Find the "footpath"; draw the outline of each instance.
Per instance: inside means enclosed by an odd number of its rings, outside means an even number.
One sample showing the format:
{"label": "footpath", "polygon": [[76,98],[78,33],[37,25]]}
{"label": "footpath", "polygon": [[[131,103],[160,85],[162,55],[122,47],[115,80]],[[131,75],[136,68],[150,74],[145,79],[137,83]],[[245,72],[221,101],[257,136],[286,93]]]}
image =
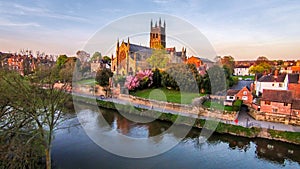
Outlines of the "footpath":
{"label": "footpath", "polygon": [[211,120],[215,120],[215,121],[227,124],[231,124],[233,125],[247,127],[247,128],[254,127],[258,127],[264,129],[272,129],[282,131],[300,132],[300,126],[295,126],[272,122],[260,121],[254,119],[249,115],[248,114],[245,109],[242,109],[238,114],[237,120],[233,121],[229,121],[217,119],[208,118],[203,116],[199,116],[195,114],[192,114],[169,109],[164,109],[156,107],[133,103],[126,100],[121,99],[117,98],[106,98],[102,99],[98,98],[95,96],[76,93],[73,92],[72,95],[84,97],[92,99],[95,99],[112,102],[118,104],[126,105],[130,105],[135,107],[140,108],[151,110],[178,115],[183,116],[196,118],[203,119],[207,120],[207,119]]}

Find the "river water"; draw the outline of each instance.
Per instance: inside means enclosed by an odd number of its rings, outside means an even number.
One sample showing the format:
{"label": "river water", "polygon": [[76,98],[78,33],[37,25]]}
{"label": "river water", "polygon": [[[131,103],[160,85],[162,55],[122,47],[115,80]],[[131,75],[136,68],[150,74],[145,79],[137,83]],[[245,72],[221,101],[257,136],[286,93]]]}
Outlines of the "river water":
{"label": "river water", "polygon": [[[64,122],[60,127],[61,129],[56,132],[53,144],[52,151],[53,162],[54,168],[71,169],[96,169],[100,168],[106,169],[123,168],[127,169],[154,168],[198,168],[229,169],[239,168],[248,169],[261,168],[265,169],[270,168],[291,168],[293,169],[300,168],[300,146],[274,141],[263,139],[250,139],[241,137],[237,137],[223,134],[214,134],[203,143],[199,142],[200,129],[192,129],[186,137],[177,145],[168,151],[157,156],[145,158],[129,158],[115,155],[103,149],[99,146],[88,136],[74,114],[70,119]],[[133,122],[124,117],[116,111],[103,109],[99,112],[92,111],[92,114],[97,116],[101,113],[111,127],[110,129],[115,131],[114,133],[136,138],[146,138],[156,135],[169,128],[173,124],[157,120],[147,123],[139,123]],[[93,126],[93,130],[101,129],[104,126],[100,124]],[[177,136],[169,133],[168,138],[163,140],[165,141]],[[95,118],[95,116],[87,116],[87,118]],[[157,143],[162,140],[156,140]]]}

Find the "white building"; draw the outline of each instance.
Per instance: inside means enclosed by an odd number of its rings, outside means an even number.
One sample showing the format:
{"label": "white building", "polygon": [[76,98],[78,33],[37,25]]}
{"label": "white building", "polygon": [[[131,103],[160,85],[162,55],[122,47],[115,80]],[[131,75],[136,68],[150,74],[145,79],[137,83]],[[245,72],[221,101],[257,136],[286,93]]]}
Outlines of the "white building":
{"label": "white building", "polygon": [[264,75],[261,77],[256,81],[255,80],[255,85],[256,95],[259,96],[262,94],[264,89],[275,90],[288,90],[288,76],[285,74],[282,74],[278,75]]}
{"label": "white building", "polygon": [[238,66],[234,68],[234,75],[237,76],[244,76],[253,75],[249,73],[249,66]]}

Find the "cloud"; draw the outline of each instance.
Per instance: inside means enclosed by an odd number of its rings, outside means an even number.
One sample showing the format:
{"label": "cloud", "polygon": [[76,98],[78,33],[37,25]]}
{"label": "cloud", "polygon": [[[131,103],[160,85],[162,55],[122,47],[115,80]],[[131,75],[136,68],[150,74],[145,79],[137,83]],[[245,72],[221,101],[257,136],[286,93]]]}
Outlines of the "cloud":
{"label": "cloud", "polygon": [[58,13],[45,8],[37,7],[30,7],[23,5],[15,3],[7,3],[5,4],[1,4],[0,7],[0,13],[4,14],[12,15],[19,15],[39,17],[45,17],[71,21],[88,23],[90,21],[86,18],[72,15],[62,14]]}
{"label": "cloud", "polygon": [[0,26],[6,26],[11,27],[9,26],[18,27],[39,27],[41,26],[37,23],[33,22],[23,22],[25,23],[17,22],[13,22],[8,20],[2,19],[0,19]]}

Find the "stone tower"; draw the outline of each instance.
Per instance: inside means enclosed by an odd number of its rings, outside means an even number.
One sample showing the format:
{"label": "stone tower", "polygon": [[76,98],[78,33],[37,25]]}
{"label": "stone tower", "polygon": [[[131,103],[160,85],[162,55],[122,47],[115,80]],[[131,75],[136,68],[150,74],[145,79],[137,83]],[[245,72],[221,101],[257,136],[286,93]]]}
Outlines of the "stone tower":
{"label": "stone tower", "polygon": [[159,21],[158,26],[156,21],[155,26],[153,26],[153,23],[151,19],[151,23],[150,40],[150,48],[157,49],[161,49],[166,47],[166,36],[165,32],[166,26],[165,20],[162,26],[161,19],[159,19]]}

